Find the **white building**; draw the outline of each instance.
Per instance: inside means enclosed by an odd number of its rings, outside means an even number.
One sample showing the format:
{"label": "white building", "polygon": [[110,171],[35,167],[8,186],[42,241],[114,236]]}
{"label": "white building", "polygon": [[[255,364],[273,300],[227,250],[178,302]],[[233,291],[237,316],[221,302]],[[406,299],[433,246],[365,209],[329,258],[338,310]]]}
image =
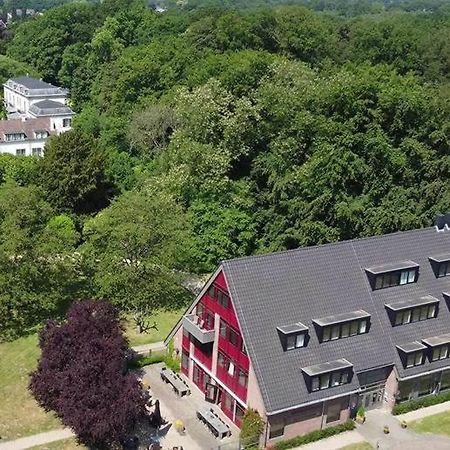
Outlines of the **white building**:
{"label": "white building", "polygon": [[19,77],[7,81],[4,85],[4,101],[8,116],[8,120],[0,121],[0,153],[8,153],[16,155],[37,156],[42,154],[46,139],[53,134],[57,135],[70,130],[74,113],[66,103],[67,91],[61,88],[30,77]]}
{"label": "white building", "polygon": [[0,120],[0,153],[7,153],[19,156],[42,156],[45,143],[48,137],[57,133],[51,127],[50,118],[44,117],[43,118],[27,119],[26,118],[5,120]]}

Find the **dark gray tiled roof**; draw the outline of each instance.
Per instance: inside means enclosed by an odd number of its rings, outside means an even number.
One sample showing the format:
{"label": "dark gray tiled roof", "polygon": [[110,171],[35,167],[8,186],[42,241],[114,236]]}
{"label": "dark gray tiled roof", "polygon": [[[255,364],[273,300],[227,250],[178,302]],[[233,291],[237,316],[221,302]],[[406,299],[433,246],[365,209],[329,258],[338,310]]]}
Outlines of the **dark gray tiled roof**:
{"label": "dark gray tiled roof", "polygon": [[41,80],[25,76],[21,76],[23,77],[12,78],[12,81],[25,87],[32,90],[37,89],[57,89],[57,87]]}
{"label": "dark gray tiled roof", "polygon": [[[450,251],[450,231],[437,232],[434,227],[424,229],[289,251],[225,261],[222,265],[250,359],[254,368],[266,409],[268,413],[352,391],[359,388],[357,377],[353,377],[350,384],[315,392],[308,392],[301,370],[305,367],[344,358],[353,364],[355,372],[395,364],[402,378],[445,367],[450,368],[450,360],[431,362],[427,359],[421,366],[404,369],[395,346],[450,332],[449,304],[441,300],[437,318],[393,327],[385,305],[430,295],[443,300],[443,292],[450,292],[450,277],[436,278],[428,257]],[[361,309],[371,315],[369,333],[319,344],[313,319]],[[417,283],[372,291],[365,268],[376,267],[399,261],[413,261],[420,266]],[[309,340],[306,347],[284,352],[276,327],[299,321],[309,328]]]}
{"label": "dark gray tiled roof", "polygon": [[31,105],[29,109],[31,113],[39,117],[43,116],[66,115],[74,115],[73,111],[67,105],[57,102],[50,100],[42,100]]}

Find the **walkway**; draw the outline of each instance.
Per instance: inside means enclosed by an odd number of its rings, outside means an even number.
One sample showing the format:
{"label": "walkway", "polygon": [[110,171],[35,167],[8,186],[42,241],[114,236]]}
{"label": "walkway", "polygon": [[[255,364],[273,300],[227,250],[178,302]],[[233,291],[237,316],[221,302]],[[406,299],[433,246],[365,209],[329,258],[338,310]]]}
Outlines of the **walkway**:
{"label": "walkway", "polygon": [[364,437],[357,431],[349,431],[341,434],[312,443],[297,447],[292,450],[335,450],[340,449],[348,445],[360,443],[365,441]]}
{"label": "walkway", "polygon": [[47,444],[53,442],[70,438],[74,436],[72,432],[69,428],[65,428],[67,429],[56,430],[44,433],[42,433],[26,437],[11,441],[0,443],[0,450],[21,450],[28,449],[35,446]]}
{"label": "walkway", "polygon": [[149,355],[151,351],[152,352],[156,352],[165,351],[166,347],[162,341],[154,343],[146,344],[132,347],[132,350],[141,355]]}
{"label": "walkway", "polygon": [[[398,416],[394,416],[386,410],[382,409],[378,409],[367,412],[367,421],[362,425],[358,426],[357,431],[372,445],[376,448],[382,450],[422,450],[427,447],[431,447],[435,450],[450,450],[450,438],[448,437],[431,434],[422,434],[416,433],[408,428],[403,429],[400,424],[400,420],[404,420]],[[435,411],[424,407],[421,411],[421,418],[435,414]],[[388,426],[390,431],[389,434],[384,434],[383,430],[384,426]]]}
{"label": "walkway", "polygon": [[450,401],[446,402],[413,411],[401,415],[395,416],[398,420],[403,421],[409,422],[421,419],[421,418],[440,413],[450,411]]}

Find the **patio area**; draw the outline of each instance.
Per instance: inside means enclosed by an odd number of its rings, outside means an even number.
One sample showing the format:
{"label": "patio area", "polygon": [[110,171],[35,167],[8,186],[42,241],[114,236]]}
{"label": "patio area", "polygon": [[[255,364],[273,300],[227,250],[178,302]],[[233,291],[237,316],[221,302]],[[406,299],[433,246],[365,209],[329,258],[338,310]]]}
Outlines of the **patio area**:
{"label": "patio area", "polygon": [[[205,450],[222,448],[228,450],[238,449],[239,430],[222,412],[217,406],[205,401],[204,397],[197,387],[190,382],[185,376],[181,375],[184,381],[189,385],[191,394],[181,397],[176,395],[171,386],[161,379],[160,371],[164,364],[155,364],[143,368],[141,374],[143,382],[150,386],[150,392],[154,399],[160,400],[161,416],[168,421],[167,425],[162,427],[159,436],[156,432],[152,435],[154,440],[158,440],[164,450],[171,449],[176,446],[183,446],[184,450]],[[207,427],[197,418],[197,410],[211,408],[230,429],[231,436],[221,439],[216,438]],[[174,424],[176,420],[181,420],[185,426],[186,432],[183,436],[176,430]]]}

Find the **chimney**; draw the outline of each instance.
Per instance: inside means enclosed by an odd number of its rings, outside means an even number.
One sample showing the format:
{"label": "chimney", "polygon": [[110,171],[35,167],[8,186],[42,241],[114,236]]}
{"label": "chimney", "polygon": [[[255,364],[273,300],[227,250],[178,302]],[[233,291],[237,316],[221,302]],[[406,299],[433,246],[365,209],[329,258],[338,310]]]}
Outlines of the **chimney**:
{"label": "chimney", "polygon": [[450,213],[445,213],[447,214],[439,214],[436,216],[435,225],[437,231],[439,232],[447,230],[450,230]]}

